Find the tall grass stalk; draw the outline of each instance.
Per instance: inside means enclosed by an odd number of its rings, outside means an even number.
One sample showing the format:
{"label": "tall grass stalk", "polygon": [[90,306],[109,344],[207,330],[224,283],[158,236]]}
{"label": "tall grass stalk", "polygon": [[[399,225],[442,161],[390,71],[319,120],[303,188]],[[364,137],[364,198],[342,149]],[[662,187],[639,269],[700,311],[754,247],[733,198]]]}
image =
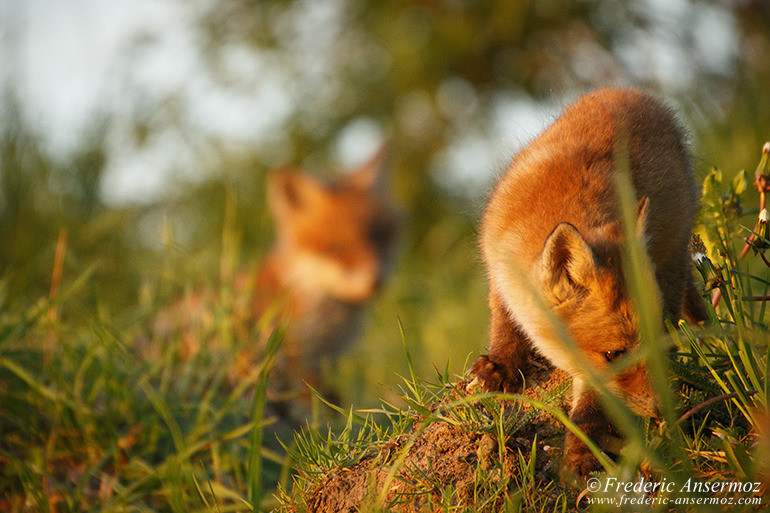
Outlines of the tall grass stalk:
{"label": "tall grass stalk", "polygon": [[[659,401],[661,413],[670,430],[673,441],[667,448],[676,461],[681,462],[683,475],[691,475],[690,461],[683,452],[684,443],[680,431],[675,424],[678,417],[670,384],[671,371],[668,362],[669,347],[664,342],[661,322],[663,318],[660,293],[655,284],[657,283],[652,264],[644,247],[643,236],[638,225],[638,215],[631,178],[630,163],[626,144],[620,142],[616,147],[616,185],[625,237],[624,272],[631,296],[639,315],[642,350],[651,382]],[[647,446],[646,433],[636,430],[627,442],[638,446]],[[657,468],[666,475],[671,467],[666,465]],[[657,459],[659,464],[665,460],[662,456]]]}
{"label": "tall grass stalk", "polygon": [[276,329],[269,336],[255,391],[252,414],[253,424],[249,450],[248,485],[248,499],[254,511],[260,511],[261,505],[264,498],[264,494],[262,470],[263,438],[264,425],[262,421],[265,411],[267,394],[268,380],[274,359],[285,334],[284,330]]}

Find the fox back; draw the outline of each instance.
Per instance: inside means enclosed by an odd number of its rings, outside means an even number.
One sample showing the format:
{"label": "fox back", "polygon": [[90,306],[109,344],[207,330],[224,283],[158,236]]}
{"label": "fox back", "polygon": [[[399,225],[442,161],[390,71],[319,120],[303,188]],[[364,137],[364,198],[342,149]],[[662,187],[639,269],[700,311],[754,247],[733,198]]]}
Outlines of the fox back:
{"label": "fox back", "polygon": [[[557,335],[549,319],[533,295],[532,289],[564,324],[582,357],[599,372],[607,368],[612,361],[639,346],[638,316],[631,305],[621,266],[623,236],[615,187],[616,145],[626,144],[632,180],[638,202],[637,227],[654,267],[663,313],[675,321],[680,318],[685,292],[694,286],[689,265],[688,244],[697,207],[698,195],[683,132],[670,109],[644,92],[625,89],[605,89],[582,97],[513,160],[491,197],[483,219],[481,244],[489,278],[492,319],[490,351],[473,365],[478,378],[487,389],[511,389],[518,385],[518,370],[525,364],[530,345],[573,377],[573,417],[596,409],[590,392],[585,387],[585,371]],[[618,373],[607,386],[620,394],[637,414],[653,415],[657,405],[643,362]],[[696,303],[686,307],[688,315],[697,320],[706,316],[703,305]],[[581,473],[594,465],[579,454],[571,461]]]}

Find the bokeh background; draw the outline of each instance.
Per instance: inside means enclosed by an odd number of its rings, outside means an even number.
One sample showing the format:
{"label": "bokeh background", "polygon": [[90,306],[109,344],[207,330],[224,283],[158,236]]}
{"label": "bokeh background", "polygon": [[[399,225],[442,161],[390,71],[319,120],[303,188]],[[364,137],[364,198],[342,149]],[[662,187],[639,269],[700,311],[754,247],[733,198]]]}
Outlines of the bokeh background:
{"label": "bokeh background", "polygon": [[393,147],[389,186],[405,218],[396,269],[382,294],[372,306],[364,336],[336,365],[343,395],[358,406],[370,406],[391,393],[407,370],[398,319],[419,374],[429,378],[436,367],[458,373],[487,345],[486,284],[477,249],[476,228],[486,193],[513,153],[552,121],[563,107],[585,91],[609,85],[635,85],[658,93],[678,109],[691,132],[699,176],[715,165],[729,174],[755,166],[762,142],[770,138],[770,2],[759,0],[421,0],[66,0],[0,0],[0,277],[4,308],[26,308],[48,294],[56,244],[62,227],[69,233],[62,286],[91,270],[86,288],[61,306],[62,320],[96,316],[122,334],[151,321],[152,315],[184,290],[218,286],[224,255],[240,267],[256,265],[271,245],[272,225],[265,208],[264,177],[271,168],[293,163],[319,176],[333,176],[362,162],[387,138]]}

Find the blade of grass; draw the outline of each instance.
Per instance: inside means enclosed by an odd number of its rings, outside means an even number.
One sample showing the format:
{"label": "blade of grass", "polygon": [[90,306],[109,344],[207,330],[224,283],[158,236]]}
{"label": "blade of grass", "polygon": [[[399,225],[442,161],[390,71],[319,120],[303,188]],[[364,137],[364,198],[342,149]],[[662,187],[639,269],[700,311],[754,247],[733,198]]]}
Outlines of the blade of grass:
{"label": "blade of grass", "polygon": [[249,452],[248,487],[248,500],[255,511],[259,511],[264,494],[261,475],[262,463],[262,452],[264,425],[261,420],[265,412],[268,380],[273,360],[285,335],[285,329],[276,329],[271,334],[268,340],[264,357],[264,364],[260,372],[255,391],[252,413],[254,425],[251,436]]}
{"label": "blade of grass", "polygon": [[[638,233],[636,203],[631,177],[631,169],[626,140],[619,140],[615,150],[616,172],[616,186],[622,217],[625,238],[623,266],[632,299],[639,315],[640,325],[640,334],[646,362],[646,366],[664,418],[669,426],[673,426],[677,419],[676,410],[670,385],[670,370],[668,364],[667,348],[662,343],[660,324],[662,317],[660,293],[655,286],[656,281],[651,262],[643,246],[642,234]],[[691,473],[690,461],[682,451],[683,443],[681,431],[675,427],[672,431],[673,442],[670,449],[674,451],[676,460],[682,462],[687,474]],[[636,438],[635,442],[646,446],[644,438]],[[659,470],[667,470],[666,466]]]}

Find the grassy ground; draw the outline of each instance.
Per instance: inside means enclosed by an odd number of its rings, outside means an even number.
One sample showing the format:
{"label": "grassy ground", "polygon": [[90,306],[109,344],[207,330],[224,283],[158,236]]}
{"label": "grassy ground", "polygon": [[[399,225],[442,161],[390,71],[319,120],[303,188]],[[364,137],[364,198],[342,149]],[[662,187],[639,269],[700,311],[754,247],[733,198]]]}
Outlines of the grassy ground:
{"label": "grassy ground", "polygon": [[[181,359],[182,336],[159,340],[146,329],[180,280],[171,261],[164,264],[165,281],[141,293],[138,307],[123,311],[110,304],[89,299],[94,277],[89,261],[82,259],[62,267],[51,254],[54,286],[50,295],[24,296],[8,284],[16,278],[9,274],[0,285],[0,511],[193,511],[312,510],[314,491],[332,472],[352,472],[377,460],[382,483],[362,493],[363,510],[468,511],[561,511],[586,509],[589,501],[618,495],[579,494],[581,489],[563,485],[558,470],[563,420],[562,388],[550,395],[500,398],[472,395],[455,383],[471,352],[484,349],[485,285],[469,225],[439,222],[417,241],[409,241],[400,268],[374,308],[362,343],[332,369],[347,406],[335,413],[318,399],[308,411],[306,432],[293,438],[277,421],[265,399],[270,355],[245,379],[233,386],[226,375],[239,341],[232,335],[227,301],[216,307],[210,331],[199,335],[227,341],[220,349],[205,349],[191,359]],[[765,301],[756,300],[768,294],[767,266],[757,254],[738,259],[742,241],[754,225],[757,211],[741,212],[738,205],[754,201],[756,194],[740,177],[724,184],[716,171],[705,180],[701,233],[713,268],[701,263],[705,287],[721,289],[723,296],[710,327],[672,326],[668,338],[678,349],[675,358],[657,358],[653,376],[665,402],[663,426],[638,421],[619,403],[610,414],[628,440],[620,460],[605,460],[608,477],[629,481],[640,475],[653,482],[753,482],[765,479],[770,449],[763,444],[768,432],[768,336]],[[455,447],[470,453],[462,483],[439,471],[442,459],[430,456],[428,467],[410,466],[410,455],[421,448],[426,435],[442,441],[465,435],[467,443]],[[529,411],[547,412],[557,428],[538,434]],[[407,483],[396,500],[388,495],[391,483]],[[699,505],[668,505],[660,509],[701,510]],[[753,491],[725,494],[733,499],[753,497]],[[66,238],[50,242],[65,255]],[[288,451],[274,440],[278,432]],[[593,504],[595,510],[609,509],[607,505]],[[229,255],[225,235],[222,254]]]}

